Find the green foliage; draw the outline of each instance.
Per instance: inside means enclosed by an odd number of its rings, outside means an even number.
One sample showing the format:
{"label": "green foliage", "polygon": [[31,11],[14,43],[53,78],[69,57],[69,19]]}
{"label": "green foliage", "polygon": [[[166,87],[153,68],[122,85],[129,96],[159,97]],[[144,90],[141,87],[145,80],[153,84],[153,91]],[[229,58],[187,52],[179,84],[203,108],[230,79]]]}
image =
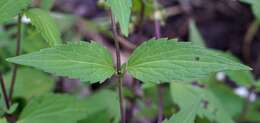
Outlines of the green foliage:
{"label": "green foliage", "polygon": [[195,46],[188,42],[177,42],[176,40],[160,39],[156,40],[152,39],[152,40],[146,42],[139,46],[130,57],[127,66],[129,73],[136,78],[143,81],[164,82],[168,82],[176,80],[184,80],[182,81],[190,80],[194,80],[203,78],[207,77],[209,73],[226,70],[247,70],[251,68],[231,60],[227,58],[222,56],[218,53],[214,51],[210,50],[197,46]]}
{"label": "green foliage", "polygon": [[227,71],[225,72],[229,77],[229,78],[238,84],[238,85],[243,86],[250,87],[254,82],[255,81],[251,72],[249,71]]}
{"label": "green foliage", "polygon": [[205,41],[204,40],[199,32],[199,31],[196,25],[194,20],[190,20],[189,29],[189,41],[190,41],[195,45],[202,46],[203,47],[207,47],[205,45]]}
{"label": "green foliage", "polygon": [[97,92],[91,96],[84,99],[78,99],[75,97],[67,95],[49,94],[45,94],[45,95],[33,98],[27,105],[22,112],[20,117],[17,123],[102,123],[111,123],[112,120],[115,123],[119,123],[120,113],[119,106],[117,98],[117,94],[112,91],[108,90],[104,90]]}
{"label": "green foliage", "polygon": [[184,109],[190,105],[192,105],[189,103],[199,102],[201,103],[201,107],[200,107],[198,112],[197,115],[202,118],[205,117],[212,121],[213,121],[221,123],[234,123],[231,117],[225,110],[222,103],[219,100],[213,93],[206,89],[200,88],[199,87],[186,84],[176,83],[172,82],[174,83],[171,83],[171,90],[173,99],[175,103],[177,103],[180,108],[180,109]]}
{"label": "green foliage", "polygon": [[0,118],[0,123],[8,123],[5,118]]}
{"label": "green foliage", "polygon": [[73,78],[78,78],[83,81],[87,81],[93,83],[93,82],[102,81],[113,75],[114,71],[111,54],[103,47],[96,43],[76,42],[71,43],[57,46],[51,48],[43,49],[43,50],[29,54],[7,59],[10,62],[25,65],[31,66],[42,70],[62,76],[67,76]]}
{"label": "green foliage", "polygon": [[56,0],[42,0],[41,3],[41,8],[45,10],[47,10],[51,9],[51,8],[53,5],[55,1]]}
{"label": "green foliage", "polygon": [[34,51],[39,51],[41,49],[49,47],[48,44],[41,35],[40,32],[36,31],[36,29],[28,29],[27,32],[28,32],[25,37],[23,41],[22,48],[23,51],[27,53],[36,52]]}
{"label": "green foliage", "polygon": [[[228,75],[228,77],[239,85],[241,86],[245,86],[249,87],[254,81],[254,79],[250,71],[248,70],[228,70],[224,72]],[[194,20],[191,20],[190,23],[190,29],[189,27],[190,35],[189,40],[194,44],[199,46],[206,47],[205,44],[205,42],[201,36],[198,29],[197,28],[195,23]],[[238,62],[241,63],[241,61],[237,58],[231,54],[230,53],[226,53],[219,51],[215,51],[217,52],[223,56]]]}
{"label": "green foliage", "polygon": [[129,31],[128,28],[130,19],[132,3],[132,0],[107,0],[108,5],[111,7],[112,13],[112,14],[116,19],[119,23],[121,31],[125,36],[128,36]]}
{"label": "green foliage", "polygon": [[0,24],[8,21],[12,19],[12,18],[20,13],[22,9],[25,9],[31,2],[31,0],[0,0]]}
{"label": "green foliage", "polygon": [[260,21],[260,1],[258,0],[240,0],[240,1],[250,4],[253,12],[257,20]]}
{"label": "green foliage", "polygon": [[[253,76],[249,70],[226,70],[225,72],[228,76],[229,78],[235,82],[240,86],[244,86],[248,87],[252,85],[254,81],[254,80]],[[205,42],[201,36],[198,29],[197,28],[195,23],[194,20],[191,20],[190,23],[190,29],[189,27],[190,35],[189,40],[195,45],[201,46],[206,48]],[[230,53],[226,53],[221,51],[217,51],[217,50],[214,52],[218,52],[222,56],[233,60],[240,63],[242,62],[237,58],[231,54]]]}
{"label": "green foliage", "polygon": [[109,118],[109,116],[106,112],[105,110],[100,110],[102,111],[97,111],[96,113],[92,113],[86,117],[86,118],[79,121],[78,123],[111,123],[111,118]]}
{"label": "green foliage", "polygon": [[170,118],[172,119],[166,120],[162,123],[194,123],[194,121],[196,117],[196,115],[199,110],[201,104],[200,101],[195,101],[191,102],[192,104],[186,106],[182,109],[175,115],[174,115]]}
{"label": "green foliage", "polygon": [[20,117],[17,123],[75,123],[84,116],[85,107],[74,97],[66,95],[47,94],[47,95],[42,96],[32,99],[22,112]]}
{"label": "green foliage", "polygon": [[18,103],[13,103],[15,104],[12,104],[10,108],[9,107],[8,111],[5,111],[9,114],[12,114],[13,113],[17,110],[18,106]]}
{"label": "green foliage", "polygon": [[48,12],[40,9],[31,9],[25,12],[26,16],[28,16],[31,20],[31,22],[41,34],[44,39],[48,42],[50,46],[55,46],[61,44],[61,35],[59,29],[56,24],[52,17],[50,16]]}
{"label": "green foliage", "polygon": [[234,117],[239,115],[242,110],[243,104],[244,104],[244,100],[242,98],[235,94],[232,88],[228,87],[224,84],[223,83],[216,80],[214,76],[210,77],[208,84],[208,89],[220,100],[218,101],[224,102],[223,108],[230,114],[230,116]]}
{"label": "green foliage", "polygon": [[258,110],[260,107],[260,100],[256,100],[256,101],[250,104],[249,107],[247,115],[246,113],[246,118],[245,119],[252,122],[256,122],[256,123],[260,121],[260,116],[259,118],[260,114],[260,111]]}
{"label": "green foliage", "polygon": [[112,120],[114,123],[118,123],[120,119],[120,115],[119,102],[117,96],[118,95],[114,92],[109,90],[103,90],[99,92],[98,92],[87,98],[83,100],[84,107],[87,107],[85,115],[86,114],[84,118],[77,123],[111,123]]}
{"label": "green foliage", "polygon": [[[40,71],[34,69],[28,68],[19,68],[17,72],[16,82],[14,94],[15,97],[22,97],[28,99],[35,96],[38,96],[47,92],[50,92],[52,89],[54,85],[54,79],[50,77],[46,74]],[[10,87],[10,83],[12,75],[11,71],[10,73],[9,73],[5,76],[7,84],[7,87]]]}
{"label": "green foliage", "polygon": [[258,91],[260,91],[260,79],[258,80],[257,80],[255,84],[257,92]]}
{"label": "green foliage", "polygon": [[[225,71],[225,72],[229,78],[237,84],[237,85],[242,86],[250,87],[255,82],[254,78],[252,74],[249,70],[229,70]],[[233,60],[241,63],[241,61],[237,58],[231,54],[227,53],[224,53],[226,54],[222,54],[224,55],[228,58],[233,59]]]}
{"label": "green foliage", "polygon": [[[131,55],[126,63],[121,67],[120,80],[127,71],[132,76],[144,82],[143,87],[143,93],[139,95],[139,92],[131,92],[131,88],[123,92],[128,106],[133,106],[133,117],[130,122],[134,122],[144,117],[148,119],[155,119],[158,112],[157,102],[159,101],[157,84],[164,82],[171,82],[169,87],[163,86],[163,117],[169,117],[175,112],[171,119],[167,119],[162,123],[195,123],[193,122],[206,123],[212,122],[221,123],[234,123],[233,119],[241,114],[244,104],[244,100],[235,94],[232,89],[218,82],[211,75],[217,72],[225,72],[231,80],[235,81],[237,85],[249,87],[256,86],[255,92],[260,90],[260,82],[255,82],[253,75],[249,71],[251,68],[242,64],[239,60],[229,54],[214,50],[207,49],[204,41],[195,23],[192,19],[189,26],[190,42],[177,42],[177,40],[164,38],[156,40],[152,39],[140,45]],[[42,9],[24,9],[30,4],[31,0],[0,0],[0,24],[6,22],[20,13],[30,18],[32,24],[20,24],[23,26],[21,39],[23,44],[21,48],[22,52],[27,54],[7,59],[7,61],[17,64],[29,66],[60,76],[66,76],[84,81],[90,83],[101,82],[115,74],[115,70],[111,54],[107,49],[95,42],[89,43],[81,41],[62,44],[61,34],[60,29],[64,35],[63,39],[75,39],[81,37],[72,32],[66,32],[74,27],[77,19],[75,16],[59,14],[55,19],[60,22],[58,27],[48,11],[52,6],[54,2],[53,0],[42,0],[39,5]],[[101,91],[91,90],[92,94],[88,97],[80,97],[69,95],[54,94],[49,91],[51,91],[55,81],[51,76],[45,73],[31,68],[19,67],[16,78],[16,82],[14,90],[14,100],[10,108],[6,110],[4,100],[1,98],[0,109],[0,115],[3,116],[7,113],[17,116],[17,123],[120,123],[120,111],[118,95],[113,91],[101,89]],[[122,34],[128,37],[131,11],[135,13],[142,11],[141,2],[145,2],[144,9],[144,15],[149,16],[154,13],[153,0],[105,0],[112,10],[112,15],[119,24]],[[13,24],[0,27],[0,62],[8,56],[14,56],[15,52],[15,40],[17,32],[16,28]],[[80,33],[94,35],[99,32],[110,38],[112,33],[109,31],[110,25],[106,19],[101,20],[97,19],[84,21],[84,19],[80,19],[80,25],[86,26],[89,30],[79,30]],[[252,104],[254,105],[249,105],[249,110],[243,119],[255,121],[259,120],[259,100]],[[241,0],[252,5],[256,18],[260,19],[259,0]],[[12,75],[11,71],[5,70],[6,87],[8,91]],[[164,13],[171,14],[172,8],[167,8]],[[5,119],[1,118],[0,123],[8,123]],[[83,90],[86,87],[81,83],[79,88]],[[135,108],[136,106],[139,112],[135,112]],[[173,101],[169,98],[171,93]],[[98,35],[93,37],[99,39]],[[136,22],[133,16],[133,22]],[[0,66],[1,69],[6,67]]]}
{"label": "green foliage", "polygon": [[[153,4],[153,0],[147,0],[143,1],[144,3],[144,15],[148,17],[152,16],[152,15],[154,11]],[[132,2],[133,6],[132,4],[132,12],[135,13],[139,13],[141,12],[142,2],[141,4],[142,0],[132,0],[133,4]]]}

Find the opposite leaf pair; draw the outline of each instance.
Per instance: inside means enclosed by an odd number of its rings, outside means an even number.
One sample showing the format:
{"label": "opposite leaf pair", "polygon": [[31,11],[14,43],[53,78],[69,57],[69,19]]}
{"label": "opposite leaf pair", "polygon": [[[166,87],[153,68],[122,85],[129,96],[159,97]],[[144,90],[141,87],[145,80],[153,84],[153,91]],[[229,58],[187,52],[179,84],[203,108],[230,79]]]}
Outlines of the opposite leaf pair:
{"label": "opposite leaf pair", "polygon": [[[176,40],[160,39],[156,40],[152,39],[144,43],[133,52],[125,66],[126,70],[134,77],[145,82],[149,81],[156,82],[170,82],[176,80],[184,81],[204,78],[210,73],[219,71],[230,70],[249,70],[250,68],[246,66],[225,57],[214,51],[197,46],[195,46],[187,42],[177,42]],[[55,46],[51,48],[44,49],[38,52],[7,59],[10,62],[18,64],[31,66],[60,76],[67,76],[73,78],[77,78],[92,83],[104,80],[112,76],[115,72],[113,65],[111,54],[103,47],[97,43],[77,42]]]}

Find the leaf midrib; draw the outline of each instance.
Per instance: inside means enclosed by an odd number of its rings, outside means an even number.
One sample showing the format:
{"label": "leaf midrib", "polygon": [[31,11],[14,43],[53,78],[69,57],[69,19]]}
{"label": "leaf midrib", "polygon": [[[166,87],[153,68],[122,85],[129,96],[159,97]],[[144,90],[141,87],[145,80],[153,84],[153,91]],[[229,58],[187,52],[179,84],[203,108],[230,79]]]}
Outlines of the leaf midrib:
{"label": "leaf midrib", "polygon": [[[106,64],[100,64],[93,62],[80,61],[70,60],[42,60],[41,63],[43,61],[50,62],[65,63],[69,62],[81,64],[90,64],[98,66],[102,66],[107,68],[111,68],[109,69],[114,68],[110,65]],[[28,62],[39,62],[39,60],[23,60],[21,61]]]}

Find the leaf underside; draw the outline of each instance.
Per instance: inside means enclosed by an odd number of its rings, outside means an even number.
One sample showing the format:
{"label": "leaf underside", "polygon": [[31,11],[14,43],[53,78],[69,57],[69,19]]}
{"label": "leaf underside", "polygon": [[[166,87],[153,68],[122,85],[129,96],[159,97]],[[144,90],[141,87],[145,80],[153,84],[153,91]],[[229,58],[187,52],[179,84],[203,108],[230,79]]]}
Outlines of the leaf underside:
{"label": "leaf underside", "polygon": [[116,19],[119,23],[121,31],[125,36],[128,36],[129,31],[128,30],[129,23],[130,19],[131,12],[132,2],[131,0],[107,0],[108,5],[111,7],[112,13],[112,14]]}
{"label": "leaf underside", "polygon": [[102,81],[110,77],[114,74],[114,70],[112,61],[112,57],[110,53],[106,49],[97,43],[77,42],[61,45],[50,48],[42,49],[41,51],[15,57],[7,59],[7,61],[18,64],[30,66],[61,76],[66,76],[79,79],[83,81],[91,82],[91,83],[95,82]]}
{"label": "leaf underside", "polygon": [[6,22],[10,20],[14,17],[19,14],[21,10],[27,7],[31,2],[31,0],[0,0],[0,24]]}
{"label": "leaf underside", "polygon": [[61,44],[61,35],[59,29],[54,20],[49,14],[47,11],[39,9],[31,9],[25,12],[26,16],[27,16],[31,19],[31,23],[35,26],[37,31],[41,33],[42,37],[47,41],[50,46],[55,46]]}

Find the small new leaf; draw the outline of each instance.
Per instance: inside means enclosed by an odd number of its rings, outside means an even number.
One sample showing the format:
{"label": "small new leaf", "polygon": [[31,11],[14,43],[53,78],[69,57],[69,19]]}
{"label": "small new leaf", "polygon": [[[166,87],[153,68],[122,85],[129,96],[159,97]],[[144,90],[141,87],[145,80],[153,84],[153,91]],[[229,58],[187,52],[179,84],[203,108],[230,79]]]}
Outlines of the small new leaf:
{"label": "small new leaf", "polygon": [[6,22],[10,20],[21,12],[21,10],[27,7],[31,2],[31,0],[0,0],[0,24]]}
{"label": "small new leaf", "polygon": [[129,73],[136,78],[143,81],[162,82],[170,82],[175,80],[186,81],[201,79],[207,77],[209,73],[216,72],[226,70],[249,70],[250,68],[246,66],[225,57],[214,51],[208,49],[193,45],[189,42],[177,42],[176,40],[160,39],[156,40],[152,39],[152,40],[146,42],[139,46],[130,57],[128,61],[127,68]]}
{"label": "small new leaf", "polygon": [[195,45],[201,46],[202,47],[206,47],[205,44],[205,42],[200,33],[198,29],[194,20],[190,20],[189,31],[189,41],[190,41]]}
{"label": "small new leaf", "polygon": [[111,7],[112,13],[112,14],[116,19],[119,23],[121,30],[122,33],[126,36],[128,36],[129,30],[128,30],[130,18],[131,13],[132,1],[133,0],[107,0],[108,5]]}
{"label": "small new leaf", "polygon": [[61,45],[50,48],[44,49],[40,51],[12,58],[7,59],[7,61],[18,64],[30,66],[43,70],[47,72],[56,74],[62,76],[68,76],[68,77],[81,79],[82,81],[93,82],[102,81],[108,78],[114,74],[114,71],[111,54],[102,46],[96,43],[76,42],[67,44]]}
{"label": "small new leaf", "polygon": [[39,9],[29,9],[25,14],[31,19],[31,23],[36,27],[36,30],[41,33],[42,37],[48,42],[50,46],[55,46],[61,44],[61,35],[59,29],[54,20],[49,14],[47,11]]}

